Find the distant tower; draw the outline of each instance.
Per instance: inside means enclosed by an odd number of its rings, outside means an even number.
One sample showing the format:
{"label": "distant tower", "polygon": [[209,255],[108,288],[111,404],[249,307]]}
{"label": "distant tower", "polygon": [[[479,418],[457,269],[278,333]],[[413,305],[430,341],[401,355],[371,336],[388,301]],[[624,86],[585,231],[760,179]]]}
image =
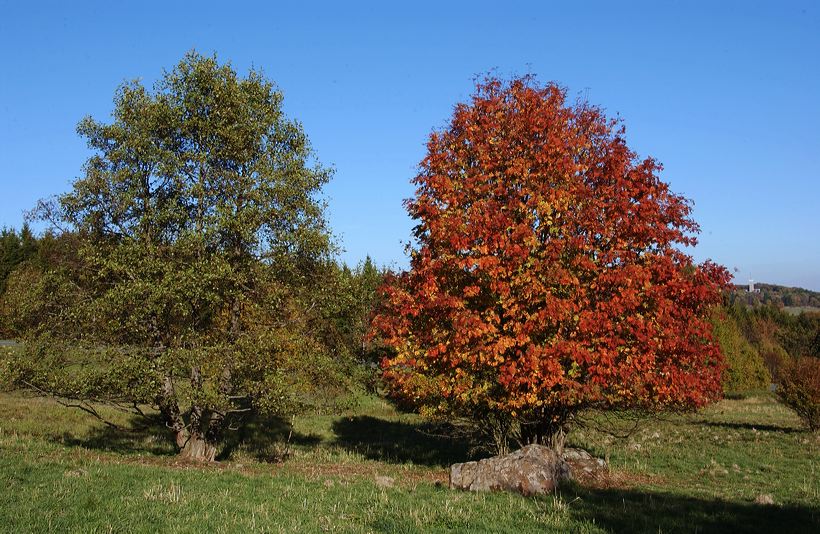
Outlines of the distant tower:
{"label": "distant tower", "polygon": [[748,292],[753,293],[755,292],[754,281],[755,280],[749,279],[748,290]]}

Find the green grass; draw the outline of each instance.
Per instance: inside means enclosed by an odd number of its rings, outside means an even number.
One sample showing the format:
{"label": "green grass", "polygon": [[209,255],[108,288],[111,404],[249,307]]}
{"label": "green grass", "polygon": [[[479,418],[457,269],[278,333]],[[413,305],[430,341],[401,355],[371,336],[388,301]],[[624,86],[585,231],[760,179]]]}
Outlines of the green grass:
{"label": "green grass", "polygon": [[[260,421],[230,442],[222,463],[205,467],[178,462],[161,427],[126,433],[105,427],[91,417],[48,400],[28,398],[18,393],[1,393],[0,398],[0,531],[5,532],[510,532],[820,532],[820,437],[801,430],[797,419],[766,393],[722,402],[700,413],[649,420],[627,438],[621,440],[591,428],[575,429],[571,441],[611,460],[612,476],[595,484],[570,486],[554,497],[526,498],[509,494],[471,494],[446,489],[446,465],[467,458],[469,445],[439,435],[415,415],[399,414],[383,400],[363,396],[356,411],[340,416],[296,417],[287,462],[274,464],[264,461],[281,455],[290,425],[279,420]],[[753,500],[760,494],[771,495],[776,505],[756,505]],[[119,414],[108,414],[125,425],[130,420]]]}

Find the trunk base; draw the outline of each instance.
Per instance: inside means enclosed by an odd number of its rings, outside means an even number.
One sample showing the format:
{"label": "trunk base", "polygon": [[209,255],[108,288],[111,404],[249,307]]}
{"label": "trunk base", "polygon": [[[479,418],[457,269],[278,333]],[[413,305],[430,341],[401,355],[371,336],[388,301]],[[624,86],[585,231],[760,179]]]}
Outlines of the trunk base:
{"label": "trunk base", "polygon": [[215,445],[198,436],[191,436],[182,448],[178,457],[188,460],[202,462],[214,462],[217,453],[217,449]]}

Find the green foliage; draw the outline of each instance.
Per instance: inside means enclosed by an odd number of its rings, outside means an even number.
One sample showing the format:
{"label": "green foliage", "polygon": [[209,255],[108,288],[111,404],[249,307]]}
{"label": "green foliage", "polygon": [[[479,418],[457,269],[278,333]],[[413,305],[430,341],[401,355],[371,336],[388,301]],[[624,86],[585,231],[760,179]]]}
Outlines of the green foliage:
{"label": "green foliage", "polygon": [[327,262],[317,274],[316,284],[318,288],[317,292],[319,308],[315,318],[315,325],[319,332],[329,345],[335,346],[340,353],[349,355],[358,353],[360,347],[356,344],[361,342],[362,323],[367,319],[361,315],[367,311],[367,302],[360,298],[361,287],[359,277],[345,265],[341,266],[334,262]]}
{"label": "green foliage", "polygon": [[378,380],[378,348],[366,339],[373,311],[377,305],[380,297],[378,290],[385,278],[386,269],[376,267],[371,258],[367,258],[353,269],[335,262],[328,262],[324,264],[314,283],[318,306],[310,327],[326,346],[330,347],[338,359],[352,363],[349,371],[359,383],[372,391],[376,388]]}
{"label": "green foliage", "polygon": [[803,357],[785,366],[781,369],[777,391],[778,398],[787,406],[795,411],[808,428],[813,431],[820,431],[820,359]]}
{"label": "green foliage", "polygon": [[[19,232],[6,228],[0,229],[0,309],[2,309],[2,298],[6,291],[9,278],[19,266],[24,265],[38,255],[38,243],[27,223]],[[0,311],[0,338],[12,336],[12,328],[8,322],[8,317]]]}
{"label": "green foliage", "polygon": [[771,382],[771,376],[761,356],[742,334],[735,319],[722,309],[718,309],[712,314],[713,334],[719,343],[727,365],[724,375],[723,383],[724,391],[732,393],[765,389]]}
{"label": "green foliage", "polygon": [[[37,267],[17,272],[5,308],[19,317],[13,326],[29,338],[15,365],[27,388],[67,398],[131,404],[149,400],[161,411],[183,451],[212,460],[225,428],[240,426],[246,414],[253,411],[282,413],[320,406],[344,390],[343,363],[311,326],[324,297],[314,284],[334,251],[318,196],[332,172],[318,164],[300,124],[283,116],[281,93],[256,70],[241,79],[229,65],[191,52],[150,91],[136,81],[122,85],[115,96],[113,122],[108,125],[86,117],[77,128],[94,152],[71,191],[50,202],[40,202],[36,215],[67,230],[46,247],[52,256]],[[60,253],[59,242],[76,240],[72,254]]]}
{"label": "green foliage", "polygon": [[[69,232],[59,233],[47,232],[39,237],[28,234],[29,246],[23,260],[17,263],[5,281],[5,291],[0,294],[0,336],[15,338],[25,335],[31,336],[42,332],[59,333],[70,335],[76,334],[79,323],[71,316],[78,308],[75,304],[85,298],[83,287],[87,285],[89,275],[78,253],[81,241],[76,234]],[[21,234],[26,235],[26,226]]]}
{"label": "green foliage", "polygon": [[75,304],[80,293],[75,286],[58,272],[52,271],[44,272],[32,265],[26,265],[15,271],[9,278],[7,289],[0,302],[0,311],[9,337],[18,337],[26,333],[30,335],[43,331],[70,333],[74,321],[70,318],[71,309]]}

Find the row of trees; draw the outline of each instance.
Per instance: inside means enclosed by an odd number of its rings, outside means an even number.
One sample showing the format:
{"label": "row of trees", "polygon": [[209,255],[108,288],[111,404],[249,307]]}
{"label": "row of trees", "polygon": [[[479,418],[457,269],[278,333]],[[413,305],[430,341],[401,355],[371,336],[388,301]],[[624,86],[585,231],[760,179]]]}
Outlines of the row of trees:
{"label": "row of trees", "polygon": [[772,372],[766,365],[758,347],[749,341],[740,327],[734,315],[724,307],[715,308],[712,314],[713,334],[720,347],[726,362],[726,368],[724,372],[723,388],[726,393],[738,393],[750,391],[767,389],[772,382]]}
{"label": "row of trees", "polygon": [[[93,152],[70,192],[38,205],[33,214],[54,230],[4,264],[3,329],[26,339],[21,349],[1,363],[0,372],[10,382],[94,413],[97,402],[142,414],[152,405],[172,434],[183,456],[213,461],[225,431],[242,425],[252,413],[282,414],[332,404],[378,355],[391,397],[429,414],[466,418],[489,431],[501,451],[513,440],[546,444],[560,450],[576,416],[587,409],[694,409],[720,397],[726,367],[715,335],[714,310],[728,285],[728,271],[710,262],[696,264],[681,249],[696,242],[690,203],[660,180],[660,163],[638,157],[625,143],[623,126],[586,102],[570,103],[563,88],[526,78],[480,82],[471,103],[458,105],[448,127],[431,135],[408,209],[416,224],[409,271],[386,277],[368,261],[354,271],[337,265],[319,194],[332,172],[319,164],[299,123],[284,117],[281,93],[256,70],[244,78],[214,58],[190,53],[151,90],[136,82],[123,85],[116,94],[111,124],[85,118],[77,128]],[[4,239],[31,243],[33,238],[6,232]]]}
{"label": "row of trees", "polygon": [[716,321],[715,330],[728,363],[727,377],[725,387],[727,391],[742,391],[750,389],[759,389],[773,382],[778,396],[784,403],[795,411],[811,430],[820,429],[820,312],[803,312],[796,316],[788,313],[775,304],[747,306],[730,294],[727,298],[727,306]]}
{"label": "row of trees", "polygon": [[[765,353],[774,350],[787,353],[794,358],[809,357],[820,358],[820,313],[808,311],[795,315],[785,312],[782,308],[772,305],[751,307],[740,305],[736,302],[728,306],[729,311],[736,321],[744,335],[754,346],[770,349],[760,351]],[[777,363],[773,361],[769,363],[772,367]]]}

